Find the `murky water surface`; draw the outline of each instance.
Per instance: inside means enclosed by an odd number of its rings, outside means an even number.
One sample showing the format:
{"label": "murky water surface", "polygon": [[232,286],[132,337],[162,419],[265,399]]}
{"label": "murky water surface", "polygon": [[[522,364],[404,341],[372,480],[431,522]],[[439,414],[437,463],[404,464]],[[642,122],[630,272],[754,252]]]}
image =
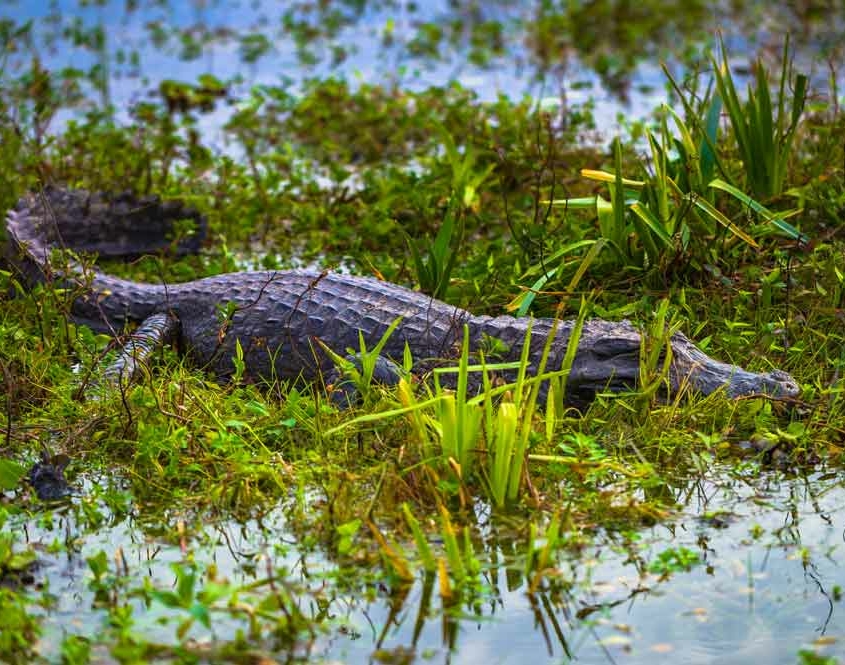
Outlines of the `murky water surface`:
{"label": "murky water surface", "polygon": [[[279,29],[283,13],[296,3],[225,0],[182,2],[81,2],[77,0],[3,0],[0,4],[0,20],[32,21],[36,29],[35,51],[25,48],[9,55],[0,74],[12,75],[29,66],[34,55],[53,71],[69,66],[85,70],[99,63],[100,53],[89,45],[74,43],[65,26],[74,21],[84,27],[103,26],[106,52],[122,56],[108,60],[108,101],[115,105],[117,119],[128,119],[128,106],[157,95],[158,84],[165,79],[192,83],[205,73],[227,82],[231,99],[247,97],[251,86],[269,85],[300,91],[308,79],[342,78],[353,83],[381,84],[415,90],[457,82],[489,101],[502,94],[515,99],[525,95],[554,104],[562,101],[573,107],[589,104],[599,132],[608,138],[622,129],[628,120],[646,117],[666,99],[666,82],[660,63],[666,63],[680,81],[688,71],[682,63],[694,60],[707,70],[706,55],[716,46],[715,34],[721,34],[742,74],[756,54],[778,57],[786,31],[791,32],[796,65],[812,77],[817,100],[827,97],[831,72],[841,80],[845,15],[836,3],[682,2],[683,12],[674,3],[644,2],[641,7],[618,2],[574,3],[570,22],[557,29],[550,58],[535,46],[543,40],[529,29],[536,24],[542,3],[501,0],[465,4],[439,0],[414,3],[371,2],[359,13],[355,3],[338,3],[340,14],[354,19],[331,38],[305,43],[313,59],[301,59],[302,49]],[[452,21],[502,23],[505,27],[519,25],[504,35],[501,50],[481,64],[474,58],[471,31],[424,57],[413,50],[422,25],[438,26],[447,33]],[[222,103],[211,112],[200,115],[198,126],[207,140],[221,150],[232,149],[222,128],[233,109]],[[269,38],[273,46],[251,65],[242,63],[238,34],[257,31]],[[320,15],[308,8],[294,17],[317,26],[315,35],[319,34]],[[55,119],[53,129],[59,130],[72,113],[64,113]],[[194,41],[201,46],[198,56],[186,58]],[[345,53],[341,59],[331,56],[338,47]],[[178,29],[190,36],[186,39],[171,34]],[[170,37],[158,43],[154,35]]]}
{"label": "murky water surface", "polygon": [[[139,598],[138,589],[172,590],[178,586],[173,564],[197,563],[199,591],[210,577],[268,593],[263,583],[271,574],[294,590],[295,605],[317,628],[291,644],[266,636],[262,642],[273,657],[322,659],[335,662],[372,662],[374,655],[384,659],[416,656],[426,662],[555,663],[570,660],[589,663],[795,663],[802,648],[826,655],[845,655],[845,572],[845,482],[838,473],[817,472],[802,478],[752,468],[746,473],[715,467],[707,478],[677,489],[678,515],[653,527],[622,533],[597,530],[585,547],[557,549],[543,578],[532,593],[525,577],[526,535],[508,533],[482,509],[472,529],[475,554],[482,564],[481,585],[451,605],[442,599],[436,577],[419,572],[410,590],[401,593],[383,574],[362,570],[338,574],[338,561],[319,547],[305,546],[306,536],[290,522],[290,509],[280,507],[260,522],[213,524],[166,539],[145,525],[143,511],[84,534],[70,514],[55,513],[49,530],[31,520],[26,526],[27,540],[43,551],[55,538],[83,543],[79,552],[54,556],[44,553],[36,578],[47,582],[58,603],[48,614],[42,650],[50,656],[66,631],[90,634],[92,624],[107,627],[107,610],[96,609],[94,577],[85,559],[104,550],[110,570],[124,571],[121,581],[109,583],[115,600],[135,607],[134,630],[149,640],[176,645],[176,627],[187,617],[186,610],[167,608],[161,601]],[[232,639],[247,628],[246,618],[232,615],[224,599],[211,614],[211,631],[195,623],[189,633],[199,645]],[[700,563],[660,574],[648,570],[666,550],[694,552]],[[250,592],[242,591],[241,600],[248,604]]]}

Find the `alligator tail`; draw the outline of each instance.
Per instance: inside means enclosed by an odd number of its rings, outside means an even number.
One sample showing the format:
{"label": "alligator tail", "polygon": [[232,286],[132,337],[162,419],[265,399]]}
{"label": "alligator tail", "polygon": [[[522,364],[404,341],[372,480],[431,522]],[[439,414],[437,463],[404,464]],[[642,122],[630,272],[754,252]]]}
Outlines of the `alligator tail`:
{"label": "alligator tail", "polygon": [[[8,214],[6,222],[7,248],[5,258],[28,287],[41,282],[53,282],[77,292],[80,286],[85,294],[74,301],[73,313],[76,320],[100,330],[110,330],[129,321],[140,322],[166,301],[166,287],[148,285],[142,294],[138,292],[138,284],[106,275],[95,269],[86,269],[72,256],[66,255],[58,261],[53,260],[55,250],[66,250],[106,257],[133,257],[165,250],[178,254],[197,253],[208,229],[206,219],[197,211],[177,201],[162,202],[157,196],[136,197],[128,193],[113,195],[47,186],[43,190],[25,195]],[[101,303],[103,295],[109,295],[108,311],[104,312]]]}

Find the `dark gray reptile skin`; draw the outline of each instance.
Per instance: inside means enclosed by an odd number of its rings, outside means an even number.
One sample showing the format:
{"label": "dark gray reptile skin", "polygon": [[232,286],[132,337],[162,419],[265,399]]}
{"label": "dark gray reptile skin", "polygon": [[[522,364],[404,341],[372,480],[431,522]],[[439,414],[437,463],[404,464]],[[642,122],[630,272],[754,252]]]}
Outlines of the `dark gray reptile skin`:
{"label": "dark gray reptile skin", "polygon": [[[155,285],[119,279],[96,271],[84,278],[74,262],[60,275],[49,260],[50,248],[59,246],[114,255],[135,255],[168,247],[167,235],[175,220],[192,219],[200,232],[175,247],[176,251],[195,251],[202,237],[205,221],[194,211],[173,202],[163,203],[154,197],[110,196],[49,187],[42,192],[24,196],[6,220],[12,262],[29,280],[60,279],[86,284],[86,294],[73,303],[73,316],[95,329],[121,332],[128,323],[140,323],[154,313],[170,312],[181,324],[178,342],[199,365],[224,378],[232,374],[236,339],[243,348],[247,374],[253,378],[314,378],[332,364],[313,341],[316,337],[341,354],[349,347],[358,348],[358,331],[362,331],[370,349],[398,316],[403,320],[386,345],[384,355],[400,360],[407,342],[415,360],[454,358],[464,324],[468,324],[472,346],[477,349],[485,334],[500,339],[510,350],[503,359],[518,359],[530,318],[478,316],[403,287],[370,278],[305,270],[244,272],[221,275],[181,284]],[[567,401],[578,406],[589,401],[599,389],[620,390],[636,385],[639,363],[640,334],[628,321],[589,320],[585,325],[567,387]],[[709,358],[680,333],[672,339],[673,355],[670,376],[673,391],[686,384],[706,395],[723,386],[731,396],[759,393],[775,396],[795,396],[799,386],[785,372],[754,373]],[[536,364],[552,326],[551,319],[535,319],[529,358]],[[548,369],[561,367],[572,323],[562,322],[554,339]]]}

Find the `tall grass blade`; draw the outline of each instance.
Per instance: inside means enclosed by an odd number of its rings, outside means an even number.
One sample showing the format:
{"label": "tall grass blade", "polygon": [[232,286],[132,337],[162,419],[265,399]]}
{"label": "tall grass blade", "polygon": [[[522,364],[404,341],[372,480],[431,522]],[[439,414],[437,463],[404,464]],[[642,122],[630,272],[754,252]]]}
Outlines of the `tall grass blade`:
{"label": "tall grass blade", "polygon": [[732,233],[754,248],[759,248],[759,244],[749,235],[737,226],[707,200],[697,195],[690,195],[693,199],[693,204],[717,222],[726,228]]}
{"label": "tall grass blade", "polygon": [[788,237],[802,244],[809,242],[809,237],[802,233],[796,228],[784,220],[800,213],[802,209],[796,209],[784,212],[774,213],[754,199],[732,185],[719,179],[715,179],[709,183],[709,187],[727,192],[733,196],[744,205],[752,210]]}
{"label": "tall grass blade", "polygon": [[654,189],[656,193],[658,213],[661,222],[661,226],[669,223],[670,218],[669,205],[669,189],[667,181],[668,175],[667,171],[668,131],[665,118],[661,122],[661,144],[659,148],[652,133],[648,131],[647,136],[652,154],[653,167],[655,171],[654,184]]}
{"label": "tall grass blade", "polygon": [[611,186],[611,198],[613,206],[613,233],[611,237],[618,247],[623,248],[626,246],[626,240],[627,232],[625,218],[625,192],[623,183],[622,170],[623,166],[621,141],[617,136],[614,140],[614,159],[615,179]]}
{"label": "tall grass blade", "polygon": [[518,377],[515,404],[522,409],[522,417],[514,451],[508,484],[507,499],[512,502],[517,499],[529,442],[530,434],[533,430],[532,426],[538,398],[542,389],[542,379],[544,375],[552,345],[557,333],[560,322],[559,318],[555,318],[544,345],[540,360],[537,364],[535,372],[535,381],[528,386],[527,400],[523,405],[521,399],[526,382],[525,375],[528,363],[527,354],[530,348],[531,332],[531,325],[527,330],[522,352],[522,363]]}
{"label": "tall grass blade", "polygon": [[441,522],[441,534],[443,538],[446,558],[453,576],[458,583],[463,583],[467,575],[457,538],[455,528],[452,523],[448,510],[441,504],[439,507]]}
{"label": "tall grass blade", "polygon": [[667,249],[672,247],[672,239],[666,232],[660,220],[644,205],[640,202],[635,202],[630,208],[645,226],[640,232],[642,239],[649,238],[649,242],[647,244],[648,250],[651,254],[655,263],[661,253],[658,249],[656,244],[647,231],[650,231],[660,242],[662,248]]}
{"label": "tall grass blade", "polygon": [[398,577],[404,582],[409,583],[414,581],[414,575],[409,564],[407,559],[402,552],[388,543],[377,527],[372,521],[368,521],[368,526],[372,534],[379,546],[380,553],[385,561]]}
{"label": "tall grass blade", "polygon": [[572,325],[567,343],[567,347],[561,367],[562,374],[560,382],[560,394],[556,396],[556,408],[557,414],[563,414],[565,407],[565,400],[567,380],[572,368],[577,352],[583,328],[587,315],[590,310],[587,299],[582,298],[578,314]]}
{"label": "tall grass blade", "polygon": [[806,99],[808,81],[806,75],[797,74],[793,93],[789,127],[786,126],[788,98],[787,94],[790,75],[788,38],[784,45],[776,105],[772,101],[768,71],[759,58],[756,64],[755,88],[749,82],[746,104],[740,103],[729,65],[724,43],[720,36],[721,64],[712,58],[719,97],[723,99],[735,136],[746,173],[748,185],[756,197],[766,199],[781,195],[795,130],[800,120]]}
{"label": "tall grass blade", "polygon": [[710,102],[705,118],[701,143],[699,145],[699,149],[702,178],[703,182],[709,182],[713,177],[716,166],[718,161],[718,157],[715,149],[722,106],[722,101],[719,94],[714,94]]}
{"label": "tall grass blade", "polygon": [[410,384],[405,377],[401,378],[397,387],[397,393],[400,403],[405,407],[408,421],[419,442],[424,457],[428,458],[434,456],[434,450],[426,421],[420,408],[417,408],[418,403],[414,395]]}
{"label": "tall grass blade", "polygon": [[671,115],[680,134],[681,138],[681,145],[683,145],[685,161],[684,166],[687,171],[691,191],[701,191],[703,188],[702,176],[700,168],[700,158],[698,148],[686,124],[683,120],[671,107],[665,106],[666,111]]}
{"label": "tall grass blade", "polygon": [[[706,116],[706,124],[704,128],[700,127],[699,114],[692,105],[684,91],[674,78],[666,65],[662,64],[662,70],[684,106],[685,113],[690,122],[695,123],[701,135],[702,142],[699,151],[702,158],[702,175],[706,182],[712,177],[712,168],[707,164],[710,158],[723,176],[727,178],[727,172],[720,160],[716,146],[718,127],[723,103],[721,94],[717,85]],[[711,58],[714,71],[719,70],[715,59]],[[712,89],[708,86],[708,95]]]}
{"label": "tall grass blade", "polygon": [[518,422],[518,411],[515,404],[508,402],[502,402],[496,413],[495,428],[491,442],[492,448],[490,452],[491,467],[490,478],[491,493],[494,505],[499,508],[503,507],[506,502],[512,465],[515,463],[513,455],[516,444],[516,433]]}
{"label": "tall grass blade", "polygon": [[414,539],[421,562],[423,567],[426,572],[434,572],[437,567],[437,562],[419,523],[412,513],[407,503],[402,503],[402,510],[406,521]]}

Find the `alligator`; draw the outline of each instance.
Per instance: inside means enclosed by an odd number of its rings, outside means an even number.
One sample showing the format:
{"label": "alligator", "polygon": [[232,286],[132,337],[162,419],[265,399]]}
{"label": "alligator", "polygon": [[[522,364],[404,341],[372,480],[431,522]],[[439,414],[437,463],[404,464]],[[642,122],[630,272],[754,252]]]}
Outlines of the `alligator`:
{"label": "alligator", "polygon": [[[574,322],[542,318],[478,315],[404,287],[373,278],[304,269],[228,273],[177,284],[142,283],[114,277],[78,262],[72,253],[55,253],[57,247],[106,257],[137,255],[169,248],[177,253],[197,252],[205,236],[206,220],[199,212],[177,200],[163,201],[158,197],[100,193],[49,186],[22,197],[6,219],[9,261],[29,284],[50,279],[75,294],[71,314],[74,321],[117,336],[140,325],[130,336],[112,374],[133,373],[159,342],[171,339],[199,365],[225,381],[234,375],[236,354],[242,354],[242,377],[258,380],[319,380],[334,370],[335,363],[323,345],[340,353],[359,346],[359,334],[371,349],[398,319],[381,352],[387,365],[402,360],[406,344],[416,362],[456,358],[466,329],[472,351],[489,347],[491,337],[502,342],[498,361],[517,361],[530,328],[529,372],[536,372],[548,337],[553,334],[546,369],[561,368]],[[629,321],[584,320],[576,352],[566,382],[565,402],[578,408],[590,403],[598,392],[631,390],[638,384],[642,335]],[[670,338],[671,354],[666,385],[668,394],[689,389],[706,395],[722,389],[730,398],[757,394],[782,399],[796,396],[800,389],[790,375],[778,370],[759,374],[709,357],[678,331]],[[188,221],[195,231],[174,241],[173,234]]]}

